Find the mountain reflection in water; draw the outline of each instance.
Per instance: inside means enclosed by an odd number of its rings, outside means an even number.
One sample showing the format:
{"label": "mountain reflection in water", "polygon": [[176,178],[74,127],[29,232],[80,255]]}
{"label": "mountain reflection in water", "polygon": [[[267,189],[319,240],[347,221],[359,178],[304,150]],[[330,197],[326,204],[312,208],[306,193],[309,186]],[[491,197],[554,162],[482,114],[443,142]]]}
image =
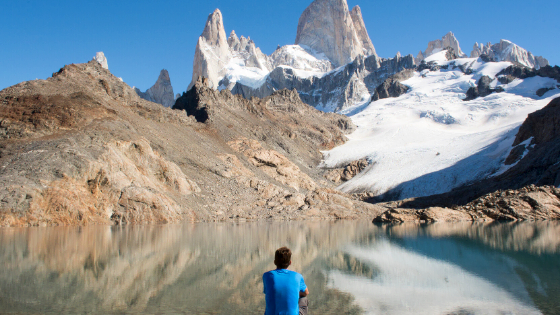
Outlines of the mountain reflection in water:
{"label": "mountain reflection in water", "polygon": [[310,314],[560,314],[560,224],[550,222],[509,224],[374,225],[366,222],[339,221],[335,222],[298,222],[218,223],[151,226],[109,227],[0,229],[0,313],[47,313],[222,314],[263,314],[265,305],[261,277],[262,273],[273,268],[273,252],[280,246],[288,246],[293,250],[292,269],[303,273],[310,290]]}

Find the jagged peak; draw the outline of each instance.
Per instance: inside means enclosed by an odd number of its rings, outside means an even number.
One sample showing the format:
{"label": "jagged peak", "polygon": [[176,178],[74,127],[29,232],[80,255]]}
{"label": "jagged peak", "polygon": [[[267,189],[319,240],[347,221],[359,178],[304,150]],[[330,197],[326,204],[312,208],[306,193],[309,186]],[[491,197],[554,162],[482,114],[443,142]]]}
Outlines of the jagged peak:
{"label": "jagged peak", "polygon": [[204,29],[201,35],[210,45],[216,46],[227,45],[227,39],[224,27],[222,14],[219,9],[215,9],[215,11],[209,15]]}
{"label": "jagged peak", "polygon": [[158,81],[162,80],[166,81],[170,81],[170,79],[168,71],[166,69],[162,69],[160,72],[160,74],[158,78]]}
{"label": "jagged peak", "polygon": [[318,52],[323,53],[330,59],[332,63],[338,66],[346,64],[353,61],[357,56],[364,53],[364,48],[362,42],[357,33],[346,0],[315,0],[305,9],[299,19],[295,44],[298,45],[304,45]]}
{"label": "jagged peak", "polygon": [[376,55],[376,52],[374,46],[368,33],[364,23],[361,8],[357,5],[351,10],[350,14],[352,18],[355,30],[358,37],[361,42],[364,51],[364,55],[368,56],[369,55]]}
{"label": "jagged peak", "polygon": [[473,59],[482,55],[487,55],[491,60],[498,61],[507,61],[521,64],[528,67],[537,69],[549,65],[549,62],[543,57],[539,56],[535,56],[530,52],[507,39],[501,39],[498,43],[493,45],[489,42],[485,45],[477,43],[476,42],[470,55]]}
{"label": "jagged peak", "polygon": [[434,40],[429,42],[427,48],[423,53],[422,50],[416,58],[415,62],[418,64],[424,59],[428,57],[449,47],[452,48],[458,57],[466,57],[467,55],[461,50],[459,42],[455,36],[453,32],[450,31],[444,35],[441,39]]}

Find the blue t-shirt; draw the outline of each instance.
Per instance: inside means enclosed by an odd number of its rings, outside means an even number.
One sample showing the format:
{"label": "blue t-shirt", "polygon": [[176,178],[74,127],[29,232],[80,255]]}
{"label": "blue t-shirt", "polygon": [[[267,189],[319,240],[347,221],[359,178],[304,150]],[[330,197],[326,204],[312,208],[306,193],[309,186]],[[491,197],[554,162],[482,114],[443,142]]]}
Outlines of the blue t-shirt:
{"label": "blue t-shirt", "polygon": [[299,292],[305,292],[307,287],[305,283],[302,275],[296,272],[285,269],[276,269],[263,274],[264,294],[265,292],[266,308],[265,315],[299,315]]}

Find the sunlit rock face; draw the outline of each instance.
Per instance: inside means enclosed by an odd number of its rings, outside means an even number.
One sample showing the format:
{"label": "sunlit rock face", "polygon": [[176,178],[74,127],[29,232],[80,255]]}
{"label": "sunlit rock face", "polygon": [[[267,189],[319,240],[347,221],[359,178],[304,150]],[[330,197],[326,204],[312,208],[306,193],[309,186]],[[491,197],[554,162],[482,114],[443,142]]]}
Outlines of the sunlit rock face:
{"label": "sunlit rock face", "polygon": [[355,6],[350,13],[353,21],[355,30],[359,39],[361,40],[363,49],[363,54],[367,56],[372,55],[377,55],[373,44],[369,36],[363,20],[362,14],[361,10],[359,6]]}
{"label": "sunlit rock face", "polygon": [[225,32],[221,10],[217,9],[208,17],[204,30],[198,40],[195,52],[195,56],[193,64],[193,74],[191,83],[187,90],[191,88],[199,77],[203,77],[208,78],[212,88],[217,88],[219,80],[225,74],[226,66],[232,57],[229,50],[228,39]]}
{"label": "sunlit rock face", "polygon": [[[346,0],[316,0],[304,11],[299,20],[295,45],[304,45],[325,54],[335,65],[340,66],[353,61],[358,55],[363,54],[364,49],[362,40],[366,40],[367,32],[364,35],[365,28],[360,30],[361,40],[354,26],[354,22],[348,8]],[[356,20],[357,24],[363,26],[363,21]],[[371,49],[373,45],[365,50]],[[356,11],[355,16],[359,17]]]}

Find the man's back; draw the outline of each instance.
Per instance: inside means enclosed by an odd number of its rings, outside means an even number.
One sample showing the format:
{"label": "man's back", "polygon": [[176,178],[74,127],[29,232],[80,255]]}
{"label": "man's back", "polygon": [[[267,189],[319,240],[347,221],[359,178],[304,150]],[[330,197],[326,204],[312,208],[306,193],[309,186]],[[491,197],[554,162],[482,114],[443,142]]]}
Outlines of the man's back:
{"label": "man's back", "polygon": [[299,314],[299,304],[300,292],[305,292],[307,287],[305,283],[302,275],[296,272],[285,269],[277,269],[264,273],[263,276],[264,292],[266,296],[266,315],[285,315],[295,315]]}

